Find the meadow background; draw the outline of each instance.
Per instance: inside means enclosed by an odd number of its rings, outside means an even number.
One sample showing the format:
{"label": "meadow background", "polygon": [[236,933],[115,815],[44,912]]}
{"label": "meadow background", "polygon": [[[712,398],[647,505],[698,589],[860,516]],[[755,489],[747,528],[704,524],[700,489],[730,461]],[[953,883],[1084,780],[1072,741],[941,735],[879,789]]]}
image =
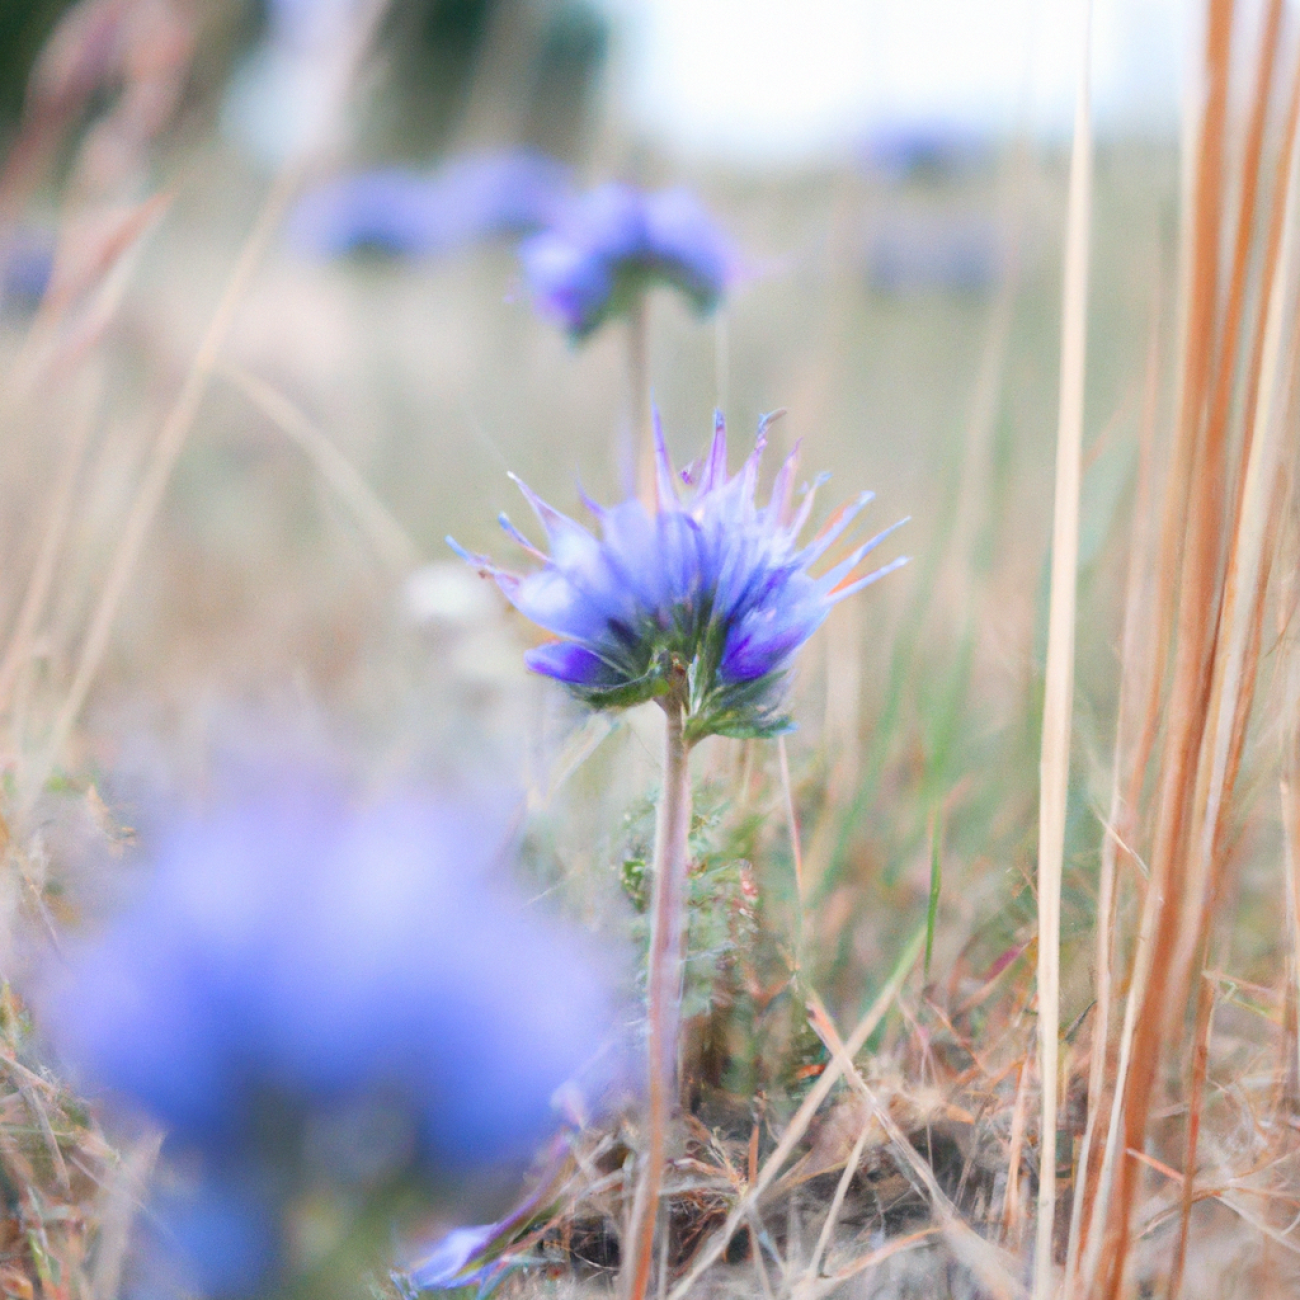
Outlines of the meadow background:
{"label": "meadow background", "polygon": [[[882,990],[920,927],[927,947],[859,1061],[959,1213],[1015,1260],[1030,1248],[1037,1167],[1034,982],[1039,775],[1070,137],[1043,56],[1062,17],[1022,16],[1040,34],[964,97],[890,52],[933,47],[936,67],[961,66],[962,22],[919,5],[919,36],[891,6],[867,6],[866,92],[841,104],[835,131],[798,137],[798,83],[816,83],[818,45],[781,87],[762,65],[742,92],[739,58],[652,60],[691,21],[716,38],[721,3],[685,20],[673,6],[394,0],[314,138],[241,90],[266,14],[237,0],[31,3],[0,15],[7,168],[0,181],[7,268],[0,310],[0,610],[6,974],[16,981],[58,929],[95,923],[160,798],[199,801],[230,753],[327,751],[371,787],[418,778],[492,781],[526,789],[526,864],[537,889],[612,943],[636,942],[635,869],[644,861],[658,764],[655,710],[591,719],[521,665],[531,630],[449,552],[444,535],[497,554],[496,512],[523,513],[507,469],[566,512],[624,492],[631,406],[620,325],[577,347],[534,313],[510,248],[490,245],[423,259],[364,251],[331,261],[296,247],[268,206],[344,170],[530,143],[571,164],[579,181],[691,186],[743,250],[751,271],[707,320],[665,290],[651,296],[648,358],[653,392],[678,462],[700,453],[719,405],[741,447],[763,412],[786,408],[771,441],[832,475],[831,496],[873,487],[872,524],[912,517],[883,558],[906,552],[910,565],[833,615],[800,657],[785,778],[775,742],[706,742],[696,761],[699,856],[687,1051],[702,1163],[754,1173],[827,1058],[802,1004],[813,989],[846,1031]],[[1130,553],[1138,554],[1138,625],[1158,623],[1157,494],[1139,463],[1162,464],[1177,425],[1186,270],[1180,259],[1179,68],[1197,64],[1199,5],[1104,11],[1092,215],[1073,729],[1062,918],[1061,1263],[1086,1112],[1103,823],[1110,817]],[[1287,596],[1258,653],[1261,683],[1232,816],[1231,879],[1215,931],[1203,1157],[1230,1192],[1199,1205],[1185,1295],[1285,1294],[1295,1283],[1295,998],[1276,777],[1279,738],[1295,708]],[[122,1191],[136,1149],[101,1134],[44,1066],[12,1001],[0,1149],[11,1194],[0,1282],[11,1295],[113,1295],[126,1241]],[[844,1183],[839,1263],[884,1252],[836,1293],[867,1296],[1000,1294],[996,1277],[941,1234],[888,1249],[937,1215],[882,1129],[858,1178]],[[857,1134],[850,1089],[810,1129],[802,1177],[781,1188],[771,1274],[735,1250],[709,1286],[745,1293],[830,1294],[802,1265]],[[1164,1294],[1178,1219],[1179,1136],[1153,1137],[1126,1294]],[[608,1287],[612,1256],[597,1212],[573,1210],[568,1233],[597,1243],[550,1271],[509,1279],[509,1295]],[[1228,153],[1239,158],[1263,5],[1239,4]],[[754,26],[834,38],[850,7],[760,5]],[[708,1188],[682,1194],[678,1268],[731,1203]],[[1123,861],[1116,988],[1125,989],[1146,862]],[[69,38],[68,12],[100,10],[119,25],[111,57]],[[720,93],[686,107],[668,105],[677,78],[717,72]],[[1168,1060],[1161,1122],[1178,1127],[1184,1052]],[[235,274],[244,276],[214,356],[203,343]],[[720,126],[707,113],[732,88],[742,107]],[[446,1226],[493,1201],[438,1206]],[[797,829],[804,897],[795,895],[791,813]],[[1285,9],[1283,90],[1295,34]]]}

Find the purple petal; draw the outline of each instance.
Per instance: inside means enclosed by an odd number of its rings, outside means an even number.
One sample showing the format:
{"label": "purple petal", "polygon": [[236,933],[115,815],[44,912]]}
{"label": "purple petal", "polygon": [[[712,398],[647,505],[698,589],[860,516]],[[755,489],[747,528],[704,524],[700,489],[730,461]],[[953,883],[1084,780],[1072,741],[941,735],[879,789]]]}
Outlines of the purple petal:
{"label": "purple petal", "polygon": [[733,277],[737,258],[723,232],[689,191],[679,188],[647,196],[644,207],[649,259],[703,307],[710,307],[716,303]]}
{"label": "purple petal", "polygon": [[727,460],[727,443],[725,418],[721,410],[715,410],[713,438],[706,461],[706,466],[699,485],[699,493],[702,495],[722,486],[726,482]]}
{"label": "purple petal", "polygon": [[905,517],[864,542],[846,557],[821,576],[819,582],[824,590],[832,591],[844,582],[865,556],[905,523],[909,522],[910,517]]}
{"label": "purple petal", "polygon": [[539,312],[556,318],[574,337],[582,337],[598,324],[613,291],[614,281],[609,267],[603,258],[555,231],[545,231],[526,240],[520,247],[520,257],[526,279]]}
{"label": "purple petal", "polygon": [[719,670],[721,678],[730,682],[744,682],[754,680],[780,668],[791,654],[808,639],[826,617],[827,605],[805,612],[803,617],[779,619],[772,617],[745,621],[728,639]]}
{"label": "purple petal", "polygon": [[564,641],[547,644],[525,652],[525,664],[533,671],[567,684],[583,686],[598,685],[610,675],[610,667],[594,653],[581,645]]}
{"label": "purple petal", "polygon": [[666,447],[660,414],[657,407],[652,407],[652,416],[658,508],[662,511],[679,504],[671,458]]}

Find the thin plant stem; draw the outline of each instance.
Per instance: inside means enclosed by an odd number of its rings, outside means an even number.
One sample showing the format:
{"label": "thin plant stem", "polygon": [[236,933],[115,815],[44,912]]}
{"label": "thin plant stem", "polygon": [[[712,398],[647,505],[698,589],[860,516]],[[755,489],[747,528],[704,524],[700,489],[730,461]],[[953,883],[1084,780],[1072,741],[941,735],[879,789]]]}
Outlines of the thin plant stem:
{"label": "thin plant stem", "polygon": [[720,306],[716,311],[714,324],[716,405],[718,410],[725,412],[729,405],[730,369],[730,337],[728,316],[724,306]]}
{"label": "thin plant stem", "polygon": [[787,825],[791,846],[795,888],[796,926],[796,962],[801,961],[802,954],[805,884],[800,829],[794,801],[785,736],[777,738],[777,745]]}
{"label": "thin plant stem", "polygon": [[[1197,827],[1192,863],[1200,910],[1192,922],[1198,947],[1193,969],[1203,971],[1212,921],[1216,914],[1225,850],[1222,843],[1254,693],[1265,600],[1281,498],[1279,487],[1288,390],[1294,381],[1295,343],[1285,344],[1294,307],[1288,303],[1296,258],[1294,236],[1296,160],[1291,152],[1283,176],[1286,218],[1279,271],[1269,289],[1269,302],[1255,410],[1242,484],[1241,503],[1225,579],[1214,674],[1198,774]],[[1205,1078],[1210,1009],[1203,989],[1198,1004],[1180,1230],[1169,1296],[1176,1300],[1184,1269]],[[1292,355],[1283,360],[1284,346]]]}
{"label": "thin plant stem", "polygon": [[[1300,684],[1300,658],[1292,647],[1283,681],[1283,724],[1280,737],[1279,789],[1283,835],[1283,871],[1289,945],[1289,973],[1292,995],[1300,1008],[1300,782],[1296,779],[1300,764],[1300,737],[1295,724],[1296,691]],[[1300,597],[1300,580],[1291,554],[1285,554],[1280,566],[1289,576],[1282,588],[1275,612],[1279,644],[1286,642],[1289,617]],[[1300,1087],[1300,1032],[1289,1048],[1296,1056],[1289,1063],[1287,1073],[1293,1072]],[[1294,517],[1296,483],[1292,481],[1291,498],[1286,504],[1285,516]]]}
{"label": "thin plant stem", "polygon": [[1060,915],[1073,699],[1075,621],[1091,203],[1092,144],[1089,84],[1091,0],[1079,0],[1082,46],[1076,99],[1067,224],[1060,391],[1046,679],[1040,763],[1040,800],[1038,857],[1038,1018],[1041,1097],[1039,1181],[1033,1279],[1033,1300],[1047,1300],[1053,1289],[1052,1265],[1056,1187],[1056,1142],[1058,1098]]}
{"label": "thin plant stem", "polygon": [[636,495],[652,513],[657,506],[657,494],[653,439],[651,425],[651,401],[649,371],[648,313],[646,301],[642,296],[633,305],[628,314],[626,335],[629,403],[631,418],[631,454],[627,461],[618,456],[620,473],[628,462],[635,467]]}
{"label": "thin plant stem", "polygon": [[870,1119],[865,1122],[845,1165],[835,1191],[833,1198],[805,1273],[805,1285],[816,1282],[820,1274],[822,1262],[832,1237],[851,1184],[857,1173],[867,1142],[874,1132],[874,1124]]}
{"label": "thin plant stem", "polygon": [[664,777],[657,816],[653,869],[652,924],[647,983],[648,1063],[646,1135],[627,1237],[626,1300],[645,1300],[649,1283],[659,1199],[662,1188],[668,1130],[678,1086],[678,1041],[682,980],[688,837],[691,814],[690,747],[685,734],[686,713],[683,692],[677,689],[661,701],[666,720]]}

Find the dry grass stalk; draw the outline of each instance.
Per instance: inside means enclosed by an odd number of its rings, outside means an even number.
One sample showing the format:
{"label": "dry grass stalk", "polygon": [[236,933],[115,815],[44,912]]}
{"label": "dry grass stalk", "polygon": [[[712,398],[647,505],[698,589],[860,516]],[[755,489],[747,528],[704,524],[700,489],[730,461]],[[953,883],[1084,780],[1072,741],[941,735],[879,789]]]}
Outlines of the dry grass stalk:
{"label": "dry grass stalk", "polygon": [[[1197,914],[1203,916],[1212,867],[1215,833],[1224,800],[1225,768],[1233,726],[1223,710],[1236,714],[1249,709],[1250,694],[1241,692],[1242,674],[1253,673],[1254,656],[1245,661],[1246,644],[1234,642],[1235,658],[1227,669],[1219,660],[1225,639],[1241,635],[1262,617],[1262,585],[1271,548],[1265,545],[1273,513],[1270,498],[1280,448],[1272,448],[1262,472],[1271,473],[1266,485],[1259,482],[1258,437],[1282,419],[1280,384],[1287,376],[1274,313],[1286,310],[1285,247],[1281,266],[1273,255],[1267,261],[1257,368],[1250,373],[1251,422],[1244,432],[1240,506],[1222,522],[1226,533],[1237,522],[1225,573],[1207,720],[1221,729],[1204,734],[1192,824],[1202,839],[1191,852],[1181,939],[1174,963],[1178,984],[1189,983],[1193,949],[1203,945]],[[1241,254],[1242,281],[1235,276],[1229,297],[1223,365],[1236,359],[1235,335],[1240,325],[1245,253]],[[1275,193],[1271,230],[1280,240],[1286,227],[1288,169],[1284,170]],[[1288,115],[1283,158],[1290,160],[1300,88],[1298,74]],[[1241,222],[1253,213],[1253,201],[1243,200]],[[1229,391],[1232,379],[1219,375],[1218,388]],[[1226,441],[1226,410],[1217,437]],[[1221,698],[1225,680],[1232,699]],[[1242,581],[1252,584],[1250,593],[1241,591]],[[1242,563],[1254,566],[1244,573]],[[1212,429],[1217,412],[1211,412]]]}
{"label": "dry grass stalk", "polygon": [[[1230,0],[1211,0],[1206,36],[1206,95],[1198,158],[1190,281],[1183,289],[1187,299],[1187,329],[1166,521],[1184,521],[1180,565],[1163,576],[1177,584],[1173,674],[1165,713],[1167,722],[1157,784],[1156,820],[1150,859],[1151,879],[1145,898],[1125,1028],[1116,1101],[1123,1129],[1122,1150],[1141,1150],[1170,1007],[1182,1005],[1170,978],[1170,963],[1177,940],[1183,864],[1211,663],[1213,622],[1217,613],[1224,447],[1207,441],[1204,408],[1210,385],[1218,294],[1223,162],[1233,6]],[[1116,1158],[1117,1132],[1110,1133],[1097,1211],[1108,1215],[1099,1293],[1111,1300],[1121,1291],[1127,1259],[1130,1223],[1140,1169],[1136,1161]],[[1100,1251],[1102,1240],[1098,1233],[1091,1244]],[[1115,1178],[1113,1202],[1108,1173]]]}
{"label": "dry grass stalk", "polygon": [[858,1170],[868,1141],[872,1134],[873,1124],[863,1124],[862,1130],[845,1164],[806,1270],[803,1287],[811,1289],[819,1276],[823,1259],[830,1243],[851,1183]]}
{"label": "dry grass stalk", "polygon": [[[1157,1069],[1182,1019],[1194,971],[1204,967],[1215,904],[1222,892],[1227,819],[1244,748],[1259,659],[1263,612],[1279,511],[1284,416],[1291,373],[1282,342],[1293,312],[1296,92],[1288,107],[1282,154],[1287,163],[1275,190],[1266,248],[1257,254],[1255,214],[1280,22],[1276,4],[1266,13],[1246,139],[1231,273],[1222,303],[1218,299],[1225,123],[1232,4],[1213,3],[1206,38],[1207,93],[1198,149],[1193,254],[1185,265],[1185,328],[1178,407],[1166,501],[1159,611],[1174,610],[1171,633],[1160,617],[1156,664],[1129,784],[1138,797],[1162,714],[1167,720],[1157,773],[1150,884],[1142,913],[1105,1152],[1094,1190],[1087,1161],[1082,1174],[1084,1200],[1070,1247],[1085,1294],[1117,1295],[1123,1286],[1133,1208]],[[1207,986],[1198,992],[1180,1204],[1180,1244],[1175,1252],[1169,1294],[1181,1285],[1191,1206],[1201,1198],[1193,1180],[1207,1064],[1212,996]],[[1261,263],[1260,327],[1243,377],[1238,366],[1251,265]],[[1095,1060],[1089,1129],[1104,1112]],[[1234,442],[1231,397],[1242,390],[1245,419]],[[1168,645],[1174,660],[1166,695],[1159,670]],[[1099,983],[1104,994],[1112,972],[1099,953]]]}
{"label": "dry grass stalk", "polygon": [[399,575],[406,574],[420,563],[420,551],[406,531],[353,465],[303,410],[272,385],[234,364],[222,363],[217,370],[304,452],[319,474],[349,510],[381,560]]}
{"label": "dry grass stalk", "polygon": [[41,754],[25,777],[24,805],[30,807],[65,746],[88,695],[108,645],[120,603],[206,392],[209,382],[250,280],[298,187],[297,168],[284,170],[274,183],[237,260],[180,391],[164,423],[126,519],[84,641],[72,682]]}
{"label": "dry grass stalk", "polygon": [[[1237,775],[1253,696],[1269,566],[1279,498],[1274,486],[1280,462],[1280,428],[1286,403],[1281,390],[1288,368],[1282,357],[1281,330],[1289,312],[1290,240],[1283,241],[1280,266],[1267,266],[1267,317],[1258,352],[1260,369],[1251,375],[1253,419],[1244,441],[1246,460],[1224,586],[1206,731],[1203,735],[1193,819],[1196,832],[1189,864],[1182,931],[1175,961],[1176,988],[1187,982],[1190,968],[1204,968],[1223,865],[1225,816]],[[1210,421],[1221,439],[1226,436],[1228,408],[1244,304],[1246,269],[1252,233],[1260,151],[1271,86],[1280,17],[1276,3],[1270,9],[1263,38],[1247,152],[1233,272],[1222,353]],[[1180,1293],[1185,1265],[1208,1056],[1208,1042],[1213,999],[1209,985],[1201,979],[1198,990],[1180,1227],[1170,1286],[1171,1298]],[[1288,191],[1295,168],[1291,155],[1298,100],[1293,96],[1285,143],[1286,167],[1274,198],[1274,230],[1288,230],[1294,201]]]}
{"label": "dry grass stalk", "polygon": [[75,485],[98,410],[99,385],[95,384],[92,391],[82,394],[83,407],[72,422],[71,434],[63,451],[56,481],[52,490],[40,549],[26,588],[16,623],[0,664],[0,711],[7,707],[17,677],[26,663],[51,593],[55,572],[72,512]]}
{"label": "dry grass stalk", "polygon": [[1056,1147],[1058,1084],[1060,969],[1060,912],[1073,704],[1075,621],[1087,312],[1087,289],[1091,221],[1092,149],[1089,76],[1091,0],[1080,0],[1082,40],[1072,148],[1066,240],[1061,365],[1047,662],[1041,749],[1038,860],[1038,1053],[1041,1094],[1039,1183],[1033,1281],[1035,1300],[1046,1300],[1052,1290],[1053,1237],[1056,1196]]}
{"label": "dry grass stalk", "polygon": [[[1291,975],[1295,983],[1293,996],[1300,1005],[1300,756],[1297,752],[1300,736],[1294,726],[1284,728],[1282,739],[1282,757],[1279,788],[1284,838],[1284,855],[1285,893],[1288,906],[1288,920],[1291,951],[1290,956]],[[1298,1058],[1289,1064],[1300,1080],[1300,1034],[1294,1046]]]}

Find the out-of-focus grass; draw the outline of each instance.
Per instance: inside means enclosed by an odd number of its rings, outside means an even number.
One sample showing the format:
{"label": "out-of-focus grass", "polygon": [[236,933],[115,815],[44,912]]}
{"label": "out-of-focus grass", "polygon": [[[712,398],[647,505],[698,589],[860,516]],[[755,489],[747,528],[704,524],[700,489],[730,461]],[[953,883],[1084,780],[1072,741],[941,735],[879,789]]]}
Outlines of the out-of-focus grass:
{"label": "out-of-focus grass", "polygon": [[[1032,843],[1056,342],[1060,160],[1038,155],[1025,165],[895,187],[846,174],[765,180],[697,179],[762,271],[725,313],[727,413],[741,443],[761,411],[786,405],[776,442],[802,440],[806,467],[832,471],[838,491],[874,486],[877,522],[913,516],[899,543],[914,563],[830,623],[801,661],[791,753],[796,803],[812,875],[797,958],[792,871],[772,745],[753,744],[741,760],[715,741],[698,766],[731,797],[722,859],[750,859],[765,944],[742,956],[755,968],[698,1028],[694,1062],[711,1063],[719,1095],[769,1097],[774,1119],[822,1052],[804,1024],[790,964],[848,1018],[867,1005],[926,909],[935,810],[945,825],[931,977],[960,997],[997,961],[1032,939]],[[399,582],[299,449],[229,381],[214,380],[127,595],[66,770],[130,773],[183,790],[203,780],[205,755],[260,711],[313,716],[380,779],[437,764],[516,774],[541,790],[580,722],[553,690],[525,678],[513,649],[529,634],[497,605],[411,627]],[[443,534],[495,549],[495,511],[520,512],[507,467],[563,508],[576,509],[577,481],[600,500],[620,492],[609,433],[627,417],[617,329],[576,351],[531,315],[510,257],[488,250],[451,263],[312,263],[277,245],[256,276],[226,350],[230,361],[286,394],[356,467],[429,560],[445,559]],[[12,763],[42,742],[151,439],[180,381],[258,200],[256,184],[213,147],[141,254],[115,323],[89,360],[51,379],[10,445],[4,520],[18,572],[27,570],[68,424],[90,420],[89,448],[39,654],[23,681],[24,710],[12,717]],[[1157,149],[1115,149],[1101,160],[1090,411],[1102,413],[1086,484],[1079,784],[1073,804],[1068,924],[1082,932],[1090,919],[1089,869],[1099,839],[1086,782],[1109,738],[1121,549],[1116,510],[1129,490],[1139,368],[1172,190],[1173,160]],[[618,874],[623,818],[655,782],[640,720],[622,722],[531,821],[551,879],[594,924],[627,925]],[[1001,256],[1015,255],[1016,289],[987,441],[967,455],[978,374],[996,321],[996,287],[884,291],[871,287],[870,243],[880,224],[922,210],[937,223],[985,223]],[[650,367],[671,444],[680,457],[701,445],[718,392],[717,331],[666,297],[653,303]],[[910,1023],[890,1018],[878,1041],[895,1060]],[[9,321],[6,349],[20,348],[24,321]],[[1087,1003],[1076,979],[1066,1023]]]}

